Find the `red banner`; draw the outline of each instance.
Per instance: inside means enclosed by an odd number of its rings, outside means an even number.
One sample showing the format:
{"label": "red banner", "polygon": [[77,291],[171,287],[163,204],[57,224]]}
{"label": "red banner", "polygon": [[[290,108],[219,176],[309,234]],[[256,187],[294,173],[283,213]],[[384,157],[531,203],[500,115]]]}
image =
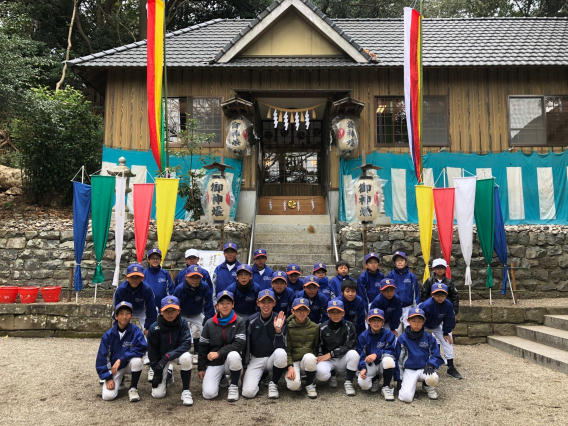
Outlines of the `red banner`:
{"label": "red banner", "polygon": [[433,188],[433,194],[434,202],[439,238],[443,256],[448,265],[446,273],[447,277],[451,279],[450,262],[452,248],[453,232],[454,208],[455,192],[455,188]]}
{"label": "red banner", "polygon": [[133,207],[135,240],[135,244],[138,263],[142,263],[144,257],[149,229],[149,225],[155,184],[151,183],[138,183],[133,185]]}

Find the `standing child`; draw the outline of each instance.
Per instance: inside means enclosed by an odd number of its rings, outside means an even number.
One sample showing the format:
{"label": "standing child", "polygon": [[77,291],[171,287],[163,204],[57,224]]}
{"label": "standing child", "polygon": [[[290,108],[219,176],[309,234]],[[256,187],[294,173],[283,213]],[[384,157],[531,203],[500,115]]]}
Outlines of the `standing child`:
{"label": "standing child", "polygon": [[214,289],[213,290],[213,294],[218,294],[225,290],[230,285],[236,281],[236,272],[241,264],[237,259],[238,249],[237,245],[234,243],[226,243],[223,248],[223,250],[225,261],[216,267],[213,274],[212,279]]}
{"label": "standing child", "polygon": [[172,295],[175,289],[174,284],[169,273],[161,268],[162,253],[159,249],[155,248],[149,250],[147,254],[148,267],[144,271],[145,282],[153,289],[155,298],[158,302],[168,295]]}
{"label": "standing child", "polygon": [[341,285],[344,280],[349,279],[356,281],[355,279],[349,275],[350,264],[345,260],[339,260],[336,264],[337,275],[332,279],[330,284],[334,291],[337,297],[341,294]]}
{"label": "standing child", "polygon": [[407,319],[409,310],[416,307],[420,304],[420,291],[416,277],[409,269],[407,263],[407,258],[405,253],[397,250],[394,254],[392,259],[395,265],[395,267],[386,277],[394,280],[396,287],[395,293],[401,301],[402,307],[402,321],[405,327],[409,326],[408,325]]}
{"label": "standing child", "polygon": [[457,379],[461,379],[462,377],[453,364],[453,342],[452,331],[456,325],[453,304],[447,299],[448,289],[446,285],[441,283],[433,284],[431,291],[432,297],[427,300],[420,305],[426,316],[426,321],[424,326],[427,331],[432,333],[438,342],[442,346],[447,364],[447,374]]}
{"label": "standing child", "polygon": [[[326,265],[322,263],[316,263],[313,268],[313,273],[318,279],[319,288],[319,292],[323,294],[330,300],[335,298],[340,295],[339,291],[336,292],[330,282],[328,277],[326,276],[327,272]],[[306,282],[304,279],[304,283]]]}
{"label": "standing child", "polygon": [[270,290],[261,290],[256,301],[261,311],[248,318],[247,325],[246,350],[244,354],[244,360],[245,372],[242,385],[242,393],[245,398],[254,398],[259,391],[259,383],[265,374],[272,373],[272,379],[269,384],[268,395],[270,399],[279,399],[278,382],[286,370],[287,363],[286,344],[285,336],[287,331],[284,312],[275,313],[273,309],[276,303],[274,293]]}
{"label": "standing child", "polygon": [[136,402],[140,400],[137,387],[143,367],[142,358],[147,348],[145,338],[141,330],[130,322],[133,310],[132,306],[129,302],[123,301],[116,305],[114,312],[115,322],[112,328],[105,333],[102,338],[96,360],[96,369],[99,376],[104,383],[102,389],[102,399],[108,401],[113,400],[117,397],[119,388],[125,373],[132,373],[130,388],[128,393],[130,402]]}
{"label": "standing child", "polygon": [[185,318],[189,325],[193,341],[194,352],[193,359],[193,363],[197,364],[198,360],[199,346],[199,341],[205,321],[212,317],[215,313],[212,301],[211,291],[209,287],[203,279],[200,269],[196,264],[185,269],[187,274],[184,282],[175,288],[174,295],[180,300],[181,316]]}
{"label": "standing child", "polygon": [[274,311],[275,313],[283,312],[286,319],[291,313],[291,309],[293,301],[295,297],[293,290],[287,286],[286,274],[281,271],[277,271],[273,273],[273,274],[271,283],[275,298],[276,304],[275,302]]}
{"label": "standing child", "polygon": [[394,401],[394,391],[390,384],[394,376],[396,364],[395,359],[395,336],[388,328],[384,327],[385,315],[381,309],[374,308],[369,311],[368,321],[369,327],[366,331],[359,336],[357,343],[357,348],[360,355],[359,368],[360,372],[358,382],[361,389],[375,392],[379,391],[380,375],[383,375],[383,387],[381,392],[386,401]]}
{"label": "standing child", "polygon": [[429,398],[434,400],[438,398],[435,388],[439,381],[436,371],[443,363],[436,340],[430,333],[425,332],[424,325],[426,317],[424,311],[419,308],[412,308],[409,312],[408,318],[409,326],[406,327],[404,333],[399,336],[395,348],[395,358],[398,362],[399,375],[402,377],[402,382],[398,397],[401,401],[411,403],[413,400],[416,389],[417,382],[424,382],[424,387]]}
{"label": "standing child", "polygon": [[237,315],[246,320],[251,315],[258,311],[258,307],[256,301],[261,288],[252,279],[252,268],[247,264],[241,264],[237,271],[237,281],[229,286],[226,289],[234,295],[234,310]]}
{"label": "standing child", "polygon": [[198,374],[203,383],[202,395],[206,399],[213,399],[217,397],[221,379],[230,373],[230,384],[228,392],[228,402],[236,402],[239,398],[238,383],[242,368],[242,352],[246,346],[246,329],[245,320],[236,315],[233,309],[234,305],[234,298],[232,293],[225,290],[217,295],[216,309],[218,313],[206,322],[200,340],[200,346],[198,368]]}
{"label": "standing child", "polygon": [[195,249],[190,249],[185,251],[185,258],[186,268],[180,271],[174,280],[174,284],[176,287],[184,282],[187,274],[187,269],[191,266],[199,266],[199,271],[203,275],[203,280],[210,288],[213,294],[213,286],[209,272],[198,264],[200,259],[199,251]]}
{"label": "standing child", "polygon": [[338,385],[336,374],[339,372],[346,372],[346,379],[344,385],[347,396],[355,396],[355,391],[352,382],[356,374],[359,361],[359,355],[355,349],[356,343],[356,333],[354,324],[349,321],[344,320],[345,312],[343,302],[337,299],[328,302],[327,312],[330,319],[324,323],[319,325],[319,339],[317,363],[316,378],[321,382],[329,381],[329,386],[335,389]]}
{"label": "standing child", "polygon": [[342,295],[337,299],[343,303],[345,311],[345,320],[352,322],[355,326],[357,335],[361,334],[366,328],[366,321],[368,304],[359,296],[357,294],[357,283],[351,279],[345,279],[341,285],[341,291]]}
{"label": "standing child", "polygon": [[396,287],[394,280],[388,278],[381,280],[380,287],[380,294],[371,302],[371,309],[378,308],[384,312],[384,327],[390,329],[397,338],[399,334],[398,330],[401,321],[402,311],[402,304],[399,298],[395,295]]}
{"label": "standing child", "polygon": [[288,389],[293,391],[297,391],[301,389],[301,375],[306,374],[306,390],[309,398],[313,399],[317,398],[316,386],[313,382],[316,374],[317,364],[316,354],[319,342],[319,330],[318,325],[310,320],[308,316],[310,312],[309,301],[305,298],[296,298],[293,303],[292,314],[288,319],[287,347],[286,345],[288,370],[286,376],[286,381]]}
{"label": "standing child", "polygon": [[304,282],[300,277],[301,271],[300,266],[293,263],[288,265],[286,269],[287,279],[287,283],[288,287],[292,289],[295,295],[303,290],[303,286]]}
{"label": "standing child", "polygon": [[253,277],[253,281],[258,285],[261,290],[270,289],[271,285],[272,276],[274,272],[270,267],[266,266],[267,257],[267,253],[265,249],[261,248],[254,251],[254,264],[252,265]]}
{"label": "standing child", "polygon": [[189,352],[191,348],[191,335],[187,321],[181,317],[180,312],[179,300],[174,296],[168,296],[161,300],[161,309],[157,321],[152,326],[148,335],[148,350],[151,368],[154,372],[152,383],[152,397],[160,399],[165,397],[168,383],[168,376],[166,372],[173,361],[179,359],[180,371],[182,382],[182,393],[181,398],[183,405],[193,406],[193,399],[189,389],[190,385],[192,364],[192,358]]}
{"label": "standing child", "polygon": [[317,324],[323,323],[329,319],[326,310],[327,304],[330,299],[319,291],[319,281],[317,277],[313,275],[309,275],[304,278],[304,290],[300,292],[296,295],[296,298],[305,298],[309,304],[310,310],[309,317],[311,321]]}
{"label": "standing child", "polygon": [[444,259],[435,259],[433,262],[432,267],[434,274],[433,276],[429,277],[423,285],[421,292],[421,301],[424,302],[431,297],[431,291],[434,284],[441,283],[447,286],[448,292],[448,299],[453,305],[455,315],[459,314],[459,295],[455,285],[454,285],[453,281],[446,276],[447,264]]}
{"label": "standing child", "polygon": [[358,295],[370,305],[373,301],[380,293],[380,282],[386,277],[379,271],[380,261],[379,254],[372,252],[365,256],[365,263],[366,269],[359,277],[357,281],[358,287]]}

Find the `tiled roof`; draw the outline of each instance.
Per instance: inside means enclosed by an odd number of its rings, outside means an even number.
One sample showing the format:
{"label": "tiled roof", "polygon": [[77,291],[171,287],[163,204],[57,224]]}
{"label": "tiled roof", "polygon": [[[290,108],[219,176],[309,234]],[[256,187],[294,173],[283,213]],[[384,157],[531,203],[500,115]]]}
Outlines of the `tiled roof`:
{"label": "tiled roof", "polygon": [[[472,19],[427,19],[423,21],[424,40],[423,53],[425,66],[524,66],[545,65],[568,66],[568,18],[476,18]],[[213,63],[213,59],[237,34],[250,26],[253,20],[224,20],[218,19],[167,34],[167,66],[172,67],[305,67],[316,68],[339,67],[394,67],[403,66],[403,19],[334,19],[335,27],[349,35],[356,44],[376,55],[379,62],[357,63],[350,58],[264,58],[238,57],[227,63]],[[139,42],[69,61],[69,65],[75,67],[146,67],[146,40]]]}

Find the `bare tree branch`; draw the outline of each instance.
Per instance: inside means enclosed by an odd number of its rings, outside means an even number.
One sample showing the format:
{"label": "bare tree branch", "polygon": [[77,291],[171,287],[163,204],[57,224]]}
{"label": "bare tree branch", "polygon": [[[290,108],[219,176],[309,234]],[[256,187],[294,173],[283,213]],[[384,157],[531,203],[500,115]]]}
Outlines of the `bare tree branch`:
{"label": "bare tree branch", "polygon": [[56,92],[58,92],[60,88],[60,87],[64,80],[67,67],[67,63],[69,60],[69,55],[72,44],[71,39],[74,22],[77,8],[77,0],[73,0],[73,6],[74,4],[73,12],[70,25],[69,28],[68,41],[68,45],[66,53],[66,58],[62,73],[62,77],[61,78],[56,85]]}

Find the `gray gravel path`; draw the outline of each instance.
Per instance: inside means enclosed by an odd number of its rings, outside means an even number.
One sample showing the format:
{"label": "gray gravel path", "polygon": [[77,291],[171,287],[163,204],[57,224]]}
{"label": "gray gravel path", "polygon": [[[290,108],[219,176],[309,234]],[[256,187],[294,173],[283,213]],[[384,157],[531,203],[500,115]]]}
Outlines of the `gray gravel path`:
{"label": "gray gravel path", "polygon": [[331,389],[325,384],[318,385],[319,399],[310,401],[304,393],[292,393],[284,389],[285,385],[281,382],[281,398],[276,401],[268,400],[266,388],[262,388],[260,396],[253,400],[241,399],[232,405],[226,401],[226,389],[222,390],[217,400],[207,402],[200,396],[201,385],[197,375],[193,374],[191,388],[195,403],[193,407],[181,406],[181,380],[176,366],[176,381],[165,400],[153,400],[150,395],[150,384],[142,380],[139,387],[141,401],[134,404],[128,402],[127,391],[121,391],[117,400],[108,403],[100,398],[101,389],[94,367],[95,357],[99,341],[84,339],[25,339],[0,337],[0,368],[4,382],[0,389],[0,424],[5,425],[107,425],[120,424],[152,425],[163,424],[229,425],[255,425],[304,424],[313,425],[356,424],[415,425],[512,424],[565,424],[568,417],[568,406],[565,399],[568,394],[568,376],[542,367],[501,352],[487,345],[456,347],[456,364],[465,379],[459,382],[442,372],[442,381],[438,389],[439,401],[430,401],[421,390],[412,404],[386,402],[376,394],[365,393],[357,387],[358,395],[353,398],[345,397],[341,382],[338,389]]}

